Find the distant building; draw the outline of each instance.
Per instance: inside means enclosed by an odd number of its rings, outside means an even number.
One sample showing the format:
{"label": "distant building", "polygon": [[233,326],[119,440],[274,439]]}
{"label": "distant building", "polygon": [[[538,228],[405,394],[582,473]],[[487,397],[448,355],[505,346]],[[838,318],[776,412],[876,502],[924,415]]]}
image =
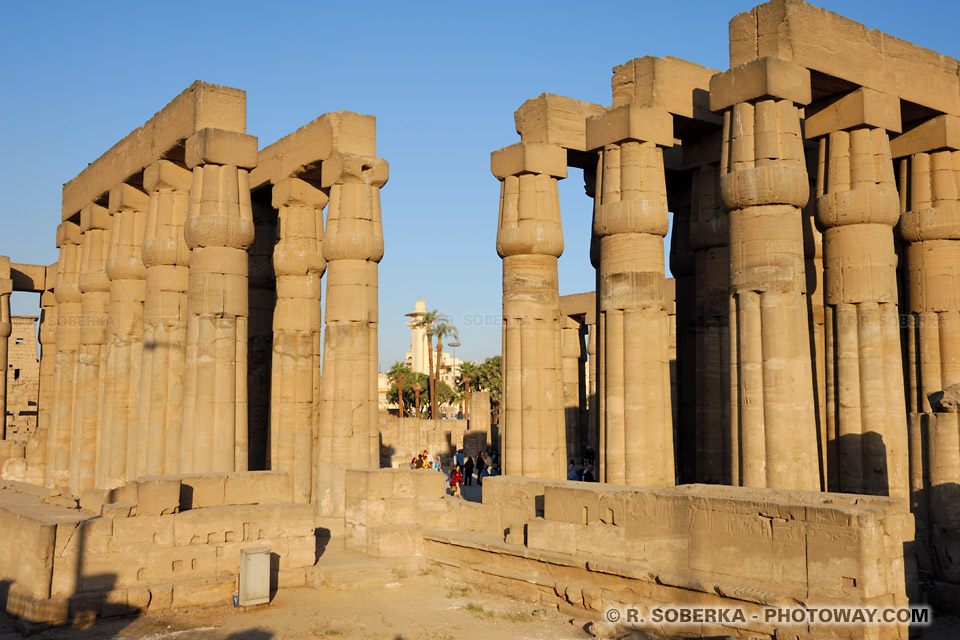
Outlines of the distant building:
{"label": "distant building", "polygon": [[[417,319],[426,313],[426,305],[422,299],[416,301],[414,311],[405,315],[411,319],[406,325],[411,328],[411,349],[406,353],[405,364],[410,367],[412,371],[429,375],[429,359],[428,352],[430,348],[425,328],[414,326]],[[462,361],[451,356],[448,352],[442,351],[439,365],[440,379],[452,388],[455,388],[455,381],[460,369]],[[435,357],[435,345],[434,343],[432,356]]]}
{"label": "distant building", "polygon": [[12,331],[8,341],[8,366],[6,374],[7,405],[4,420],[6,439],[24,439],[36,429],[39,389],[39,364],[36,328],[37,316],[11,316]]}

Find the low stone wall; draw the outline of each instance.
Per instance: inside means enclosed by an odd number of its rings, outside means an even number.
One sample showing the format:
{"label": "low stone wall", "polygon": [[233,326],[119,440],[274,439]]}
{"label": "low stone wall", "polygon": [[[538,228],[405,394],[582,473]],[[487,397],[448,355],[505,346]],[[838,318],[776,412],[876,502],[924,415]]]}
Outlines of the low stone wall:
{"label": "low stone wall", "polygon": [[32,622],[59,624],[81,616],[120,615],[141,610],[230,602],[237,587],[241,548],[267,545],[271,550],[275,587],[306,585],[306,568],[316,564],[315,508],[306,504],[276,503],[277,498],[291,494],[287,475],[275,472],[149,477],[111,491],[88,491],[78,500],[45,489],[19,483],[5,483],[0,489],[0,540],[19,540],[18,545],[0,544],[0,604],[9,613]]}
{"label": "low stone wall", "polygon": [[425,528],[442,528],[450,524],[444,500],[447,478],[446,474],[430,469],[408,470],[383,469],[379,470],[347,470],[346,483],[344,543],[346,548],[376,557],[405,557],[422,555],[424,541],[419,531]]}
{"label": "low stone wall", "polygon": [[[648,621],[644,628],[668,634],[718,635],[751,633],[775,636],[778,625],[764,622],[763,610],[770,606],[848,606],[907,607],[906,583],[915,583],[912,563],[904,561],[904,549],[912,548],[913,518],[903,501],[891,498],[697,485],[653,489],[588,483],[548,482],[499,476],[484,484],[484,505],[490,518],[513,521],[502,538],[450,531],[425,531],[424,553],[435,571],[450,579],[483,585],[511,596],[557,607],[574,615],[630,606],[738,607],[746,612],[747,622],[738,625],[695,623],[664,628]],[[907,638],[907,626],[789,629],[799,638]],[[542,513],[536,503],[542,495]]]}
{"label": "low stone wall", "polygon": [[647,488],[499,476],[485,479],[483,505],[445,495],[444,476],[428,470],[348,471],[346,538],[348,548],[377,557],[419,557],[422,566],[449,579],[477,585],[512,597],[556,608],[575,616],[600,616],[609,608],[668,606],[740,608],[748,618],[744,623],[693,623],[665,628],[649,622],[645,628],[667,634],[700,636],[750,634],[804,638],[907,638],[907,626],[811,628],[781,627],[763,620],[768,607],[838,606],[907,607],[907,584],[916,584],[912,555],[913,518],[902,500],[880,497],[698,485],[664,488]]}
{"label": "low stone wall", "polygon": [[407,468],[412,458],[426,450],[433,456],[439,454],[446,465],[461,447],[466,455],[475,456],[491,444],[489,426],[485,429],[468,429],[468,420],[431,420],[412,418],[381,417],[379,428],[380,432],[382,465],[403,469]]}

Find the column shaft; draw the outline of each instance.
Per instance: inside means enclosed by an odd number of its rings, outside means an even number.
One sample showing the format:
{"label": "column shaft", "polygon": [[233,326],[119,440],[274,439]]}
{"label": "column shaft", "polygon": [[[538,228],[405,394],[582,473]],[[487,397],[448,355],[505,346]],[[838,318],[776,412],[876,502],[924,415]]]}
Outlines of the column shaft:
{"label": "column shaft", "polygon": [[[491,163],[493,173],[502,181],[497,241],[498,253],[503,260],[503,385],[502,442],[504,474],[561,479],[566,477],[566,439],[564,418],[560,312],[557,261],[564,249],[556,178],[566,176],[566,153],[558,147],[521,143],[493,153]],[[547,160],[539,165],[534,153],[542,153]]]}
{"label": "column shaft", "polygon": [[731,402],[730,431],[731,481],[744,486],[810,490],[819,490],[813,381],[809,344],[801,207],[807,203],[809,189],[800,134],[798,109],[790,99],[762,99],[734,104],[725,112],[721,166],[721,188],[724,207],[728,212],[730,259],[730,300]]}
{"label": "column shaft", "polygon": [[159,160],[144,171],[144,189],[150,194],[143,239],[142,258],[145,269],[145,294],[143,312],[143,339],[142,380],[139,393],[138,440],[135,476],[178,473],[184,390],[183,383],[187,326],[187,296],[190,252],[185,240],[183,230],[189,208],[191,172],[169,160]]}
{"label": "column shaft", "polygon": [[183,235],[191,251],[189,260],[187,337],[185,353],[184,402],[180,447],[180,473],[200,473],[247,470],[247,384],[248,250],[253,241],[254,234],[248,169],[257,164],[257,138],[238,133],[204,128],[187,141],[187,166],[193,168],[190,202]]}
{"label": "column shaft", "polygon": [[604,146],[602,182],[599,186],[601,201],[594,224],[594,233],[599,239],[599,309],[604,335],[603,366],[604,386],[605,465],[603,478],[606,482],[647,486],[669,486],[675,483],[668,345],[668,325],[664,294],[665,285],[663,243],[668,221],[662,151],[655,143],[627,140]]}
{"label": "column shaft", "polygon": [[273,342],[270,407],[269,468],[290,473],[294,502],[310,502],[313,490],[314,445],[319,432],[321,344],[322,321],[321,310],[321,281],[326,265],[323,256],[323,208],[329,199],[317,186],[300,179],[288,178],[273,187],[273,206],[279,210],[273,265],[276,274],[277,301],[273,316]]}
{"label": "column shaft", "polygon": [[892,228],[899,220],[899,199],[895,185],[888,135],[882,128],[863,127],[831,132],[820,140],[817,215],[823,234],[824,289],[830,352],[825,355],[833,393],[827,392],[828,420],[827,438],[835,446],[839,472],[832,490],[909,498],[908,446],[900,340],[896,267],[897,263]]}
{"label": "column shaft", "polygon": [[137,188],[123,184],[110,191],[110,208],[113,218],[110,236],[110,245],[106,268],[110,280],[109,299],[109,314],[106,338],[106,355],[101,414],[102,420],[98,485],[104,488],[113,488],[135,478],[138,447],[147,443],[140,441],[138,430],[138,406],[140,389],[143,342],[143,309],[146,273],[141,256],[149,197]]}
{"label": "column shaft", "polygon": [[377,384],[378,312],[378,263],[384,253],[379,189],[387,182],[388,164],[382,159],[342,154],[325,161],[322,170],[322,186],[329,189],[329,204],[326,231],[323,237],[322,254],[327,263],[327,293],[323,353],[323,384],[320,390],[320,417],[316,456],[314,499],[321,512],[328,515],[343,514],[345,470],[349,468],[377,468],[379,463]]}
{"label": "column shaft", "polygon": [[77,367],[76,417],[71,449],[71,491],[76,495],[95,485],[98,454],[98,435],[100,427],[103,397],[110,283],[106,270],[110,241],[111,216],[107,209],[99,205],[91,204],[81,210],[81,230],[84,236],[78,282],[82,294],[80,340]]}
{"label": "column shaft", "polygon": [[58,227],[57,242],[59,253],[55,291],[57,307],[56,350],[52,394],[52,411],[46,461],[46,486],[67,488],[69,484],[71,443],[73,435],[75,411],[74,403],[77,357],[80,343],[81,293],[78,282],[82,239],[79,223],[66,220]]}

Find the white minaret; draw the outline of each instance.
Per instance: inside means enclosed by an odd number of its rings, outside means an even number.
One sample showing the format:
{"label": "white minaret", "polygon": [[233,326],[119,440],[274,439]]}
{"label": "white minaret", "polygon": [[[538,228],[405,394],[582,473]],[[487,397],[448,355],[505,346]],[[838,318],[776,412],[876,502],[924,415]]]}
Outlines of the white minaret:
{"label": "white minaret", "polygon": [[426,313],[425,301],[421,299],[416,301],[414,311],[405,315],[412,319],[406,324],[411,328],[411,369],[415,372],[428,374],[428,363],[427,356],[428,345],[426,337],[426,328],[413,326],[417,319]]}

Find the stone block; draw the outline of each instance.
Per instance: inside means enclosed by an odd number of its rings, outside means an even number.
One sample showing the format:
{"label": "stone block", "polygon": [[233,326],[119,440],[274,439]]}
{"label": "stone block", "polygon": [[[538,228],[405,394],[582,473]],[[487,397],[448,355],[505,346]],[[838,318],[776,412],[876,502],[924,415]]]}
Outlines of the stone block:
{"label": "stone block", "polygon": [[[149,196],[139,188],[123,183],[112,188],[109,192],[109,206],[108,210],[111,215],[120,210],[131,209],[142,211],[146,211],[149,203]],[[107,226],[95,226],[94,228],[106,229],[112,226],[111,221],[108,217],[99,222],[94,218],[91,224],[96,225],[101,224]],[[82,211],[81,214],[81,228],[83,229],[84,219]]]}
{"label": "stone block", "polygon": [[343,184],[351,182],[359,182],[376,187],[381,187],[386,184],[389,176],[389,166],[386,160],[370,156],[364,156],[351,153],[342,153],[331,156],[323,163],[321,169],[321,186],[325,188],[337,184]]}
{"label": "stone block", "polygon": [[940,115],[912,128],[898,136],[891,139],[890,144],[891,153],[893,158],[898,158],[920,153],[925,153],[940,150],[960,150],[960,117],[952,115]]}
{"label": "stone block", "polygon": [[11,263],[9,271],[12,282],[12,291],[19,291],[41,293],[47,289],[46,276],[48,268],[44,265],[37,265],[18,263]]}
{"label": "stone block", "polygon": [[286,539],[287,547],[287,551],[285,556],[281,557],[281,568],[295,568],[312,567],[317,561],[317,538],[313,535],[306,535],[304,536],[290,537]]}
{"label": "stone block", "polygon": [[157,516],[176,513],[180,508],[180,480],[175,477],[148,476],[137,480],[137,515]]}
{"label": "stone block", "polygon": [[504,541],[508,544],[518,545],[522,546],[526,544],[526,523],[511,523],[507,529],[504,536]]}
{"label": "stone block", "polygon": [[691,62],[670,56],[662,57],[647,56],[631,60],[613,68],[612,89],[614,107],[629,103],[639,106],[657,108],[673,114],[700,121],[720,124],[723,120],[709,110],[709,80],[717,71]]}
{"label": "stone block", "polygon": [[246,169],[250,169],[256,166],[258,157],[258,142],[256,137],[238,132],[211,128],[207,128],[198,131],[187,139],[185,145],[185,162],[188,168],[192,169],[199,165],[210,164],[234,166]]}
{"label": "stone block", "polygon": [[123,518],[114,520],[113,533],[108,548],[121,550],[129,546],[147,544],[159,546],[174,546],[174,523],[176,518],[171,516],[138,516],[131,518]]}
{"label": "stone block", "polygon": [[103,505],[109,501],[109,491],[105,489],[87,489],[81,493],[79,504],[81,510],[100,515]]}
{"label": "stone block", "polygon": [[236,589],[236,579],[232,576],[221,576],[173,584],[171,605],[175,608],[212,604],[221,605],[232,605],[232,597]]}
{"label": "stone block", "polygon": [[138,510],[137,504],[130,502],[107,503],[101,506],[101,517],[106,518],[128,518],[137,514]]}
{"label": "stone block", "polygon": [[350,153],[362,156],[376,156],[376,117],[346,111],[338,111],[325,114],[259,151],[257,167],[250,172],[250,185],[255,188],[270,182],[275,184],[289,177],[316,179],[318,173],[317,166],[331,156],[342,153]]}
{"label": "stone block", "polygon": [[367,554],[373,557],[398,557],[416,555],[421,555],[423,551],[423,541],[419,532],[407,528],[385,527],[373,527],[367,529]]}
{"label": "stone block", "polygon": [[248,528],[249,535],[243,539],[279,538],[294,537],[314,534],[315,528],[315,513],[312,504],[280,504],[251,506],[245,512],[249,524]]}
{"label": "stone block", "polygon": [[577,525],[565,522],[557,522],[540,518],[536,518],[527,522],[526,537],[526,545],[531,549],[571,555],[577,555]]}
{"label": "stone block", "polygon": [[224,505],[254,505],[268,503],[284,502],[290,499],[291,489],[289,474],[285,472],[275,471],[249,471],[251,472],[231,473],[226,475],[224,489]]}
{"label": "stone block", "polygon": [[329,200],[328,196],[316,185],[304,180],[296,178],[288,178],[275,183],[272,192],[272,206],[278,209],[284,206],[292,206],[299,205],[323,208]]}
{"label": "stone block", "polygon": [[147,193],[160,190],[177,190],[184,191],[189,189],[192,181],[192,173],[179,165],[167,160],[160,160],[149,165],[144,169],[143,178],[143,188]]}
{"label": "stone block", "polygon": [[172,584],[152,584],[149,586],[150,600],[150,610],[159,610],[171,608],[173,599],[173,588]]}
{"label": "stone block", "polygon": [[585,102],[558,95],[546,93],[526,101],[514,113],[516,129],[523,142],[543,143],[580,151],[587,151],[586,143],[585,122],[587,117],[602,113],[607,108],[601,105]]}
{"label": "stone block", "polygon": [[586,122],[586,143],[589,150],[602,149],[605,145],[629,141],[652,142],[663,147],[670,147],[674,145],[673,128],[673,119],[668,112],[658,109],[629,104],[607,110],[601,115],[589,117]]}
{"label": "stone block", "polygon": [[774,0],[762,4],[733,18],[730,23],[730,64],[734,66],[760,56],[775,56],[826,75],[822,79],[826,89],[836,85],[837,79],[893,95],[936,111],[955,114],[960,113],[960,77],[957,60],[865,26],[843,16],[808,3],[791,0]]}
{"label": "stone block", "polygon": [[62,219],[66,220],[80,210],[85,204],[95,201],[105,192],[139,172],[167,151],[173,149],[196,131],[209,127],[243,132],[246,126],[246,112],[245,93],[240,90],[196,81],[142,126],[134,130],[87,167],[77,176],[64,185],[62,203]]}
{"label": "stone block", "polygon": [[491,153],[491,170],[494,176],[501,180],[508,176],[513,176],[528,173],[546,174],[558,178],[565,178],[567,174],[567,154],[565,149],[559,146],[540,143],[519,142]]}
{"label": "stone block", "polygon": [[788,100],[798,105],[807,105],[811,100],[810,74],[807,69],[791,62],[773,57],[761,57],[742,64],[712,77],[710,83],[710,110],[721,111],[739,103],[765,99]]}
{"label": "stone block", "polygon": [[251,525],[250,507],[233,506],[202,509],[194,509],[174,515],[174,545],[180,546],[210,544],[237,541],[248,539],[259,539],[260,536],[249,538],[258,529]]}
{"label": "stone block", "polygon": [[142,579],[147,585],[170,582],[174,583],[204,578],[214,575],[217,569],[216,545],[197,544],[183,547],[148,547],[145,552],[146,558]]}
{"label": "stone block", "polygon": [[208,474],[185,475],[180,477],[181,486],[180,497],[180,510],[194,509],[223,506],[225,498],[226,473],[212,473]]}
{"label": "stone block", "polygon": [[884,129],[890,132],[900,132],[902,127],[900,117],[900,102],[898,98],[869,89],[860,88],[826,104],[812,104],[805,111],[804,134],[807,139],[817,138],[833,132],[866,126]]}

